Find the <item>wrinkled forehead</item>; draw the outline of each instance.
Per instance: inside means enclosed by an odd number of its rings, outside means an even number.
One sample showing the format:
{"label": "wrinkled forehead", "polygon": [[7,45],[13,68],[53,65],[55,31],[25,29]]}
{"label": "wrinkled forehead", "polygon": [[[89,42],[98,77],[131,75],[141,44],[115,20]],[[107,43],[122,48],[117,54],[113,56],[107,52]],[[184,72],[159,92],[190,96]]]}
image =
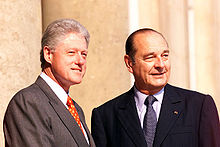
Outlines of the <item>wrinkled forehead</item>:
{"label": "wrinkled forehead", "polygon": [[136,50],[136,51],[144,49],[155,49],[168,50],[168,46],[166,41],[160,34],[153,32],[147,32],[143,33],[139,33],[134,36],[133,40],[134,46]]}

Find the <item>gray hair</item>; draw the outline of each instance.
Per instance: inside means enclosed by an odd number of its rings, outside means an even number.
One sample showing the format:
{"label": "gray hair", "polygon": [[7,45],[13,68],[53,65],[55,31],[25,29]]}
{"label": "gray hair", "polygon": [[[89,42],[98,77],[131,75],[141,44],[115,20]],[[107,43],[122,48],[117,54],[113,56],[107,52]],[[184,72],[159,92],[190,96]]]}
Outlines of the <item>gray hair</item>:
{"label": "gray hair", "polygon": [[48,46],[51,50],[55,50],[56,45],[63,39],[64,39],[65,35],[69,34],[70,33],[77,33],[82,35],[85,39],[88,47],[90,38],[90,35],[88,31],[85,27],[75,20],[73,19],[59,19],[49,24],[47,28],[43,34],[41,42],[41,47],[40,58],[42,71],[44,68],[44,66],[46,62],[44,58],[43,48],[46,46]]}

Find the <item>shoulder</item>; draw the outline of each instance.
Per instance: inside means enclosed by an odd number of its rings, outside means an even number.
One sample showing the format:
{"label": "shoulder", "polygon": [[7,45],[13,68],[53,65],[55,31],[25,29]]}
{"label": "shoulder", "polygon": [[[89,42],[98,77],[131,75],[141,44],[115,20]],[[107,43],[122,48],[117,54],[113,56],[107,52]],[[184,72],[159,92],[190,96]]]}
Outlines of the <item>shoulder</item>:
{"label": "shoulder", "polygon": [[40,98],[39,95],[43,93],[42,91],[37,84],[33,83],[33,84],[27,87],[22,89],[16,93],[13,97],[15,99],[19,97],[26,97],[27,99]]}
{"label": "shoulder", "polygon": [[42,90],[41,90],[37,84],[33,83],[33,84],[27,87],[22,89],[15,94],[10,101],[8,105],[8,108],[13,107],[23,108],[27,108],[29,106],[40,105],[44,103],[46,95],[45,97],[45,95]]}
{"label": "shoulder", "polygon": [[172,90],[178,93],[178,94],[193,95],[204,96],[208,94],[204,94],[197,91],[187,89],[179,87],[174,86],[169,84],[168,83],[165,87],[165,91],[168,90],[166,91]]}
{"label": "shoulder", "polygon": [[190,101],[194,101],[204,103],[202,102],[208,99],[212,99],[212,97],[210,95],[206,94],[196,91],[182,88],[170,85],[171,84],[167,84],[165,87],[165,94],[167,93],[171,94],[169,93],[173,94],[174,93],[178,96],[185,99],[185,100]]}
{"label": "shoulder", "polygon": [[128,103],[133,99],[134,95],[133,88],[130,89],[130,90],[108,101],[96,108],[94,109],[97,110],[104,110],[109,111],[117,107],[126,105]]}

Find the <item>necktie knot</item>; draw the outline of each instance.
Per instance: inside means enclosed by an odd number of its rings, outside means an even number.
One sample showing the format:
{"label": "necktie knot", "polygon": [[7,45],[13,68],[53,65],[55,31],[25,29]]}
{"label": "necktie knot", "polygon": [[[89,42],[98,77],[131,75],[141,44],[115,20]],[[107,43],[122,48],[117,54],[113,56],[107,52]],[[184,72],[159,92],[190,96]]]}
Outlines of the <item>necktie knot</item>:
{"label": "necktie knot", "polygon": [[149,95],[146,99],[144,103],[146,106],[151,105],[156,101],[158,100],[152,95]]}
{"label": "necktie knot", "polygon": [[68,96],[66,105],[69,107],[72,105],[73,105],[73,101],[72,101],[71,97]]}

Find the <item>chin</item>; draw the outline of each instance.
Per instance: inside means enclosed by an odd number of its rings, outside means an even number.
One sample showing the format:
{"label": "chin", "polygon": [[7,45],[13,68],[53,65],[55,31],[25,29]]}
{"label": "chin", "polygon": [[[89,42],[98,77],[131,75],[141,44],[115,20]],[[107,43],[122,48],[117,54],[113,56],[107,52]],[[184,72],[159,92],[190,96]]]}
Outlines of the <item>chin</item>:
{"label": "chin", "polygon": [[167,79],[159,79],[155,81],[155,85],[165,85],[167,83]]}
{"label": "chin", "polygon": [[75,84],[79,84],[83,81],[75,81]]}
{"label": "chin", "polygon": [[80,84],[82,81],[83,80],[71,80],[71,84],[72,83],[71,85]]}
{"label": "chin", "polygon": [[157,83],[153,84],[153,87],[158,88],[162,88],[168,83],[166,82],[159,82],[161,83]]}

